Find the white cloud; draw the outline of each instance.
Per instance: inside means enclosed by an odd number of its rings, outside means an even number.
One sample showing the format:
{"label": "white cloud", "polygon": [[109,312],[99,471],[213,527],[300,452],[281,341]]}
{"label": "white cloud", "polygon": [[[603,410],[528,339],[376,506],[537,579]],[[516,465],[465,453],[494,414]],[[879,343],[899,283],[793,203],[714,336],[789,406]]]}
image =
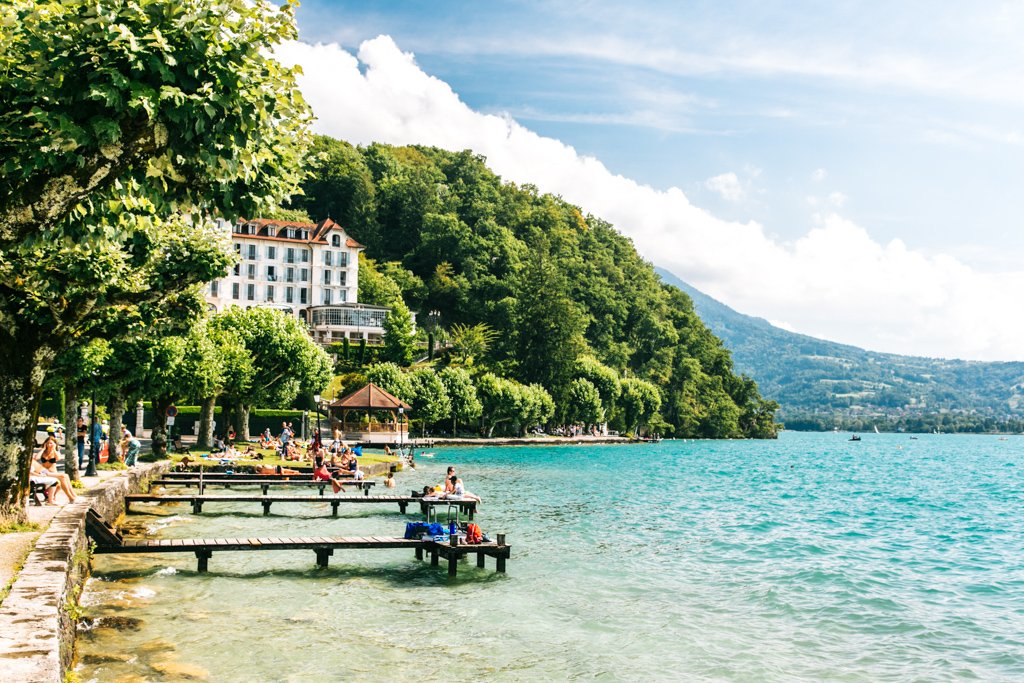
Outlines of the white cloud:
{"label": "white cloud", "polygon": [[301,87],[318,117],[319,131],[362,144],[378,141],[395,144],[420,143],[454,150],[471,149],[486,156],[491,167],[505,179],[538,186],[614,223],[648,259],[669,269],[703,291],[745,313],[787,322],[793,329],[873,349],[926,355],[1008,360],[1024,358],[1024,316],[1018,315],[1024,272],[988,274],[973,269],[949,256],[923,254],[896,240],[882,245],[857,225],[830,210],[809,233],[789,244],[772,239],[758,222],[725,221],[692,204],[678,187],[661,192],[609,171],[598,159],[581,155],[558,140],[539,136],[506,116],[482,114],[465,105],[447,84],[421,71],[410,54],[402,53],[388,36],[364,42],[356,58],[335,45],[289,44],[278,51],[283,61],[303,64]]}
{"label": "white cloud", "polygon": [[836,191],[829,194],[828,196],[828,200],[831,205],[838,208],[844,206],[848,198],[844,193]]}
{"label": "white cloud", "polygon": [[731,202],[738,202],[745,198],[746,194],[744,188],[736,174],[732,171],[709,178],[704,182],[704,186],[720,195],[724,199]]}
{"label": "white cloud", "polygon": [[827,176],[827,171],[823,168],[817,168],[812,174],[812,179],[816,182],[820,182],[824,180]]}

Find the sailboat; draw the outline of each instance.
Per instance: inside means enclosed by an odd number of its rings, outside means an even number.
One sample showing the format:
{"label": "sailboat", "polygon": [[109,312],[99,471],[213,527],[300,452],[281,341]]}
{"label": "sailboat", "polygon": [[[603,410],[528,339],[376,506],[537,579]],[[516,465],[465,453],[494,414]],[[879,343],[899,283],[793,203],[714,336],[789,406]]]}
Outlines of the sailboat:
{"label": "sailboat", "polygon": [[875,434],[879,434],[880,433],[876,425],[873,426]]}

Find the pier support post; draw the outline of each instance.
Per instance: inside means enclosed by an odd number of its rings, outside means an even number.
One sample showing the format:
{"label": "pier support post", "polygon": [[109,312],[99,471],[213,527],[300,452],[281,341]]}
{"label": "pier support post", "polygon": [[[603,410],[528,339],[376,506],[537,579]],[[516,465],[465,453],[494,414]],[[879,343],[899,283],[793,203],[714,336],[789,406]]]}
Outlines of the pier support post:
{"label": "pier support post", "polygon": [[263,512],[264,516],[269,516],[270,512],[272,501],[261,501],[263,508]]}
{"label": "pier support post", "polygon": [[476,503],[474,502],[467,505],[467,512],[469,520],[474,520],[474,518],[476,507]]}
{"label": "pier support post", "polygon": [[439,555],[436,546],[431,548],[431,567],[439,567]]}
{"label": "pier support post", "polygon": [[325,490],[325,484],[321,483],[318,488],[319,488],[319,494],[320,496],[324,496]]}
{"label": "pier support post", "polygon": [[[407,505],[408,503],[404,501],[402,501],[397,504],[399,504],[400,512],[401,514],[405,514],[407,509]],[[127,505],[127,500],[126,502],[126,507]]]}
{"label": "pier support post", "polygon": [[268,495],[269,488],[269,484],[261,484],[262,494],[264,496]]}
{"label": "pier support post", "polygon": [[328,567],[328,558],[335,552],[330,548],[315,548],[317,559],[317,566],[324,568]]}
{"label": "pier support post", "polygon": [[418,561],[423,559],[423,548],[419,546],[415,548],[415,557]]}
{"label": "pier support post", "polygon": [[202,499],[198,498],[193,498],[192,503],[192,508],[193,514],[197,515],[201,514],[202,508]]}
{"label": "pier support post", "polygon": [[[198,484],[198,489],[199,495],[203,495],[205,491],[205,484],[202,480]],[[190,485],[187,485],[187,488],[190,488]]]}
{"label": "pier support post", "polygon": [[485,554],[482,552],[477,552],[477,567],[483,569],[481,568],[485,568]]}
{"label": "pier support post", "polygon": [[340,503],[340,501],[332,501],[331,506],[332,504],[332,515],[333,517],[337,517]]}
{"label": "pier support post", "polygon": [[198,561],[197,572],[203,573],[208,571],[208,561],[211,556],[212,558],[212,550],[204,549],[194,551]]}
{"label": "pier support post", "polygon": [[496,571],[500,573],[506,573],[506,554],[500,554],[496,556]]}
{"label": "pier support post", "polygon": [[454,577],[457,575],[457,571],[458,555],[455,553],[449,553],[448,558],[448,577]]}

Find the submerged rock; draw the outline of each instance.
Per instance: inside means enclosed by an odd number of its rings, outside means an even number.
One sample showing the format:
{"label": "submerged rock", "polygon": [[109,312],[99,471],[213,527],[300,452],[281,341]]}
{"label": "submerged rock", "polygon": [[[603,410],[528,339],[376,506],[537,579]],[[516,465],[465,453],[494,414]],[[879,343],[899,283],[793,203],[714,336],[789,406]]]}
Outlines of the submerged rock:
{"label": "submerged rock", "polygon": [[190,664],[169,660],[159,660],[150,663],[150,666],[159,673],[165,676],[204,680],[209,676],[209,672],[205,669],[197,665]]}
{"label": "submerged rock", "polygon": [[103,616],[96,618],[93,622],[93,628],[109,628],[122,631],[127,630],[138,630],[141,626],[143,622],[141,618],[122,616]]}
{"label": "submerged rock", "polygon": [[162,639],[153,639],[155,640],[148,641],[136,647],[136,651],[142,653],[166,652],[176,650],[176,645],[170,641]]}
{"label": "submerged rock", "polygon": [[92,665],[116,662],[129,663],[135,655],[123,653],[109,653],[91,652],[84,655],[81,658],[82,663]]}

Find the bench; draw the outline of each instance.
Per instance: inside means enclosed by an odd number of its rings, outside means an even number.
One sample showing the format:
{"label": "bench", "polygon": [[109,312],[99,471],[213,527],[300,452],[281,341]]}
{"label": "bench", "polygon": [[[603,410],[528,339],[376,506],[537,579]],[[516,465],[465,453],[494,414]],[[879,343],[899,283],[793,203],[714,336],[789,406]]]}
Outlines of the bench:
{"label": "bench", "polygon": [[[50,483],[41,481],[42,477],[30,476],[29,498],[35,506],[42,506],[43,502],[47,499],[46,495],[48,489],[58,486],[56,480]],[[42,495],[42,500],[38,497]]]}

